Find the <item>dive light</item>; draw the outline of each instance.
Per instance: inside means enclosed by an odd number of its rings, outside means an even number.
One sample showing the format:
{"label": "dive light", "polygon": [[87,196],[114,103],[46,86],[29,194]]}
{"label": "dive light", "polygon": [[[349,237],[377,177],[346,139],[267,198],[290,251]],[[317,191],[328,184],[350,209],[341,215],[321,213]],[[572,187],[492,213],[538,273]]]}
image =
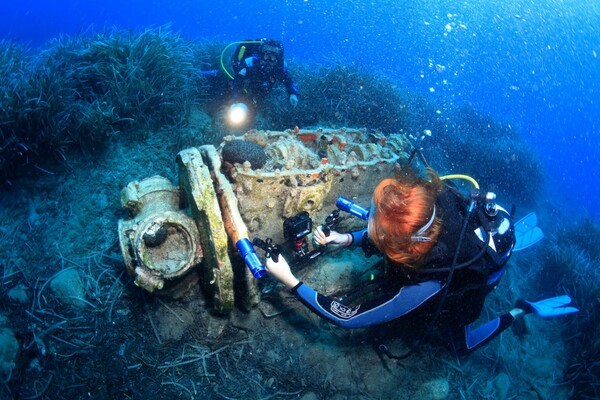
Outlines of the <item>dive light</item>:
{"label": "dive light", "polygon": [[255,278],[259,279],[266,275],[266,271],[264,265],[260,261],[251,243],[248,238],[244,238],[236,241],[236,247],[243,258],[247,266]]}
{"label": "dive light", "polygon": [[228,112],[228,121],[233,125],[241,125],[246,121],[248,113],[248,108],[246,104],[239,102],[241,103],[236,103],[231,105]]}
{"label": "dive light", "polygon": [[366,209],[360,206],[348,199],[344,197],[340,196],[336,202],[336,206],[341,210],[349,213],[366,221],[369,217],[369,210]]}

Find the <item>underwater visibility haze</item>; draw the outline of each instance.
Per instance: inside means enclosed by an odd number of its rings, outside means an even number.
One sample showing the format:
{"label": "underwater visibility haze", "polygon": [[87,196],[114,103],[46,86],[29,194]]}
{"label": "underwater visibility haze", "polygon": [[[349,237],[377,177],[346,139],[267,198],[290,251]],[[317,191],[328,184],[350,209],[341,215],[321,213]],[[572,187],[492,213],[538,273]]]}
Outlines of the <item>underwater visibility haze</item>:
{"label": "underwater visibility haze", "polygon": [[[274,37],[285,42],[287,56],[300,60],[321,61],[337,56],[384,73],[399,84],[426,94],[432,89],[431,96],[446,104],[470,103],[477,109],[517,128],[541,153],[555,190],[552,194],[576,209],[585,209],[596,216],[598,208],[596,182],[599,157],[594,134],[598,130],[600,73],[598,69],[600,5],[593,0],[536,2],[481,0],[458,3],[442,1],[433,2],[292,1],[275,2],[263,0],[252,2],[225,1],[181,2],[139,1],[43,2],[26,0],[5,3],[0,37],[14,39],[37,46],[60,34],[79,34],[93,27],[112,26],[138,28],[171,24],[174,29],[193,39],[216,38],[227,42],[249,38]],[[441,74],[435,66],[442,66],[444,70]]]}
{"label": "underwater visibility haze", "polygon": [[[593,0],[346,1],[336,0],[174,1],[20,0],[3,3],[0,19],[0,179],[0,254],[3,271],[0,304],[1,381],[0,398],[84,398],[141,398],[464,399],[591,399],[600,397],[600,186],[600,2]],[[181,150],[209,144],[218,146],[227,134],[243,134],[223,125],[219,113],[229,85],[220,68],[221,50],[231,42],[269,38],[283,42],[286,63],[299,91],[297,108],[287,105],[284,88],[277,85],[255,117],[257,131],[318,132],[355,128],[384,135],[400,134],[414,141],[440,174],[469,174],[495,192],[507,211],[515,204],[515,222],[535,211],[544,239],[513,255],[500,286],[487,298],[482,323],[508,310],[519,297],[534,300],[568,294],[580,313],[548,319],[528,318],[464,359],[447,348],[404,333],[401,340],[389,339],[393,353],[403,353],[417,342],[422,348],[404,360],[386,359],[365,337],[326,324],[301,307],[284,288],[263,277],[258,288],[276,304],[214,316],[197,288],[175,299],[146,293],[127,275],[116,227],[126,217],[121,192],[129,183],[160,174],[180,186]],[[322,290],[343,291],[347,287],[324,284],[333,278],[359,278],[363,254],[334,254],[307,268],[304,278],[320,281]],[[53,283],[74,273],[66,295]],[[220,70],[213,82],[208,70]]]}

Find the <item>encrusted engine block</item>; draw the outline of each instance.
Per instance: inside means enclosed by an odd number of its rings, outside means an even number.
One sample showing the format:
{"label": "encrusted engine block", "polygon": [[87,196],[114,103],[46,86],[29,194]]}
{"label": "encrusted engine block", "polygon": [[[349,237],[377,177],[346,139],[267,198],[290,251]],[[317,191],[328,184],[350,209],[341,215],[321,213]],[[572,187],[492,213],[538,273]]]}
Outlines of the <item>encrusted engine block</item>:
{"label": "encrusted engine block", "polygon": [[[182,150],[177,157],[179,168],[179,186],[168,185],[165,178],[155,177],[139,182],[132,182],[122,191],[122,205],[131,210],[132,219],[119,221],[119,234],[123,255],[128,272],[135,277],[136,284],[149,291],[174,295],[181,292],[183,277],[192,274],[198,276],[203,289],[210,296],[215,312],[228,313],[235,303],[249,308],[259,301],[256,282],[245,266],[234,245],[242,238],[272,238],[275,243],[284,242],[283,221],[305,210],[315,222],[323,221],[334,208],[338,197],[345,196],[360,204],[368,205],[374,188],[381,179],[391,175],[397,162],[408,158],[409,143],[403,135],[384,135],[378,132],[352,129],[317,129],[312,130],[262,131],[252,130],[241,136],[226,137],[220,147],[204,146]],[[231,146],[232,141],[245,141],[244,146]],[[253,168],[251,160],[261,168]],[[188,279],[184,289],[194,279]],[[235,151],[223,152],[224,147]]]}
{"label": "encrusted engine block", "polygon": [[379,133],[349,129],[333,130],[307,130],[278,132],[250,131],[241,137],[226,137],[225,140],[244,140],[254,142],[264,148],[269,159],[263,168],[256,170],[248,163],[232,166],[227,173],[235,192],[240,212],[252,235],[271,237],[276,242],[283,241],[282,223],[284,219],[303,211],[308,212],[315,221],[322,221],[335,206],[337,198],[341,196],[349,197],[358,203],[369,205],[372,192],[378,182],[391,174],[397,160],[407,159],[409,144],[403,135],[393,135],[385,136]]}

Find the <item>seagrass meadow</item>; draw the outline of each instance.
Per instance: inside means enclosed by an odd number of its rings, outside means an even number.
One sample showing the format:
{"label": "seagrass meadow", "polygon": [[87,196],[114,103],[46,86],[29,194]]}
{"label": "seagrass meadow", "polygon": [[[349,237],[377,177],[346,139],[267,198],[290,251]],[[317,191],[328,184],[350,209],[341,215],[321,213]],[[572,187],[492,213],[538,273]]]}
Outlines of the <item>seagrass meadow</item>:
{"label": "seagrass meadow", "polygon": [[[508,207],[515,203],[517,218],[535,210],[547,237],[538,245],[514,255],[501,285],[487,300],[482,318],[492,317],[510,308],[518,298],[538,299],[568,292],[581,311],[574,317],[543,320],[532,317],[468,357],[457,357],[437,333],[423,342],[414,328],[383,327],[390,349],[400,354],[421,343],[413,356],[399,361],[386,359],[373,349],[372,330],[345,331],[315,318],[271,280],[263,282],[263,297],[278,296],[288,307],[268,315],[257,309],[236,309],[229,315],[211,315],[201,289],[194,288],[177,300],[150,295],[134,285],[124,266],[115,227],[125,213],[120,202],[120,192],[129,182],[159,174],[177,183],[176,154],[189,147],[220,143],[225,135],[242,134],[225,125],[222,115],[231,83],[221,73],[213,77],[202,72],[219,69],[220,52],[228,43],[189,40],[167,26],[140,30],[113,29],[55,38],[35,51],[15,42],[0,41],[0,315],[0,398],[31,399],[117,398],[222,399],[381,399],[538,399],[599,398],[600,392],[599,222],[561,208],[546,196],[549,185],[540,158],[516,129],[466,105],[439,104],[398,86],[391,79],[338,56],[319,66],[291,59],[288,66],[301,93],[299,107],[288,107],[283,88],[276,88],[257,113],[256,130],[282,130],[307,127],[339,128],[356,127],[385,134],[399,133],[414,140],[440,174],[463,172],[474,177]],[[328,264],[355,265],[364,261],[359,253],[326,255],[309,268],[326,269]]]}

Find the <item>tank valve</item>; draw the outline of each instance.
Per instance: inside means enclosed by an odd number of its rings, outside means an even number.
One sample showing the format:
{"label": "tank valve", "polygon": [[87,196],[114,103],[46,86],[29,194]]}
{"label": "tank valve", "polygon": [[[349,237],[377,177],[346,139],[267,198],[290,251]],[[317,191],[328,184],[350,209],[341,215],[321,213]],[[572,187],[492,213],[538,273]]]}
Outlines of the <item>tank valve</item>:
{"label": "tank valve", "polygon": [[496,199],[496,194],[492,192],[488,192],[486,193],[485,202],[485,211],[487,215],[491,216],[495,216],[498,212],[497,208]]}

